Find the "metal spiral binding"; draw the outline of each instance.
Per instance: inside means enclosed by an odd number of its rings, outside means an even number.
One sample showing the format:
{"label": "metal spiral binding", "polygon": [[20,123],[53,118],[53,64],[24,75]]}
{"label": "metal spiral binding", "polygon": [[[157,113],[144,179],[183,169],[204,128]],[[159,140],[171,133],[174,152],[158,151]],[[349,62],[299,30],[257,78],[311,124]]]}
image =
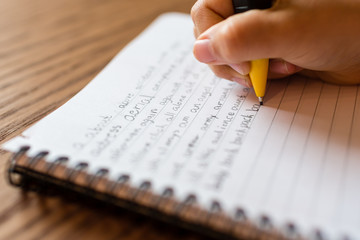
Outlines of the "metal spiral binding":
{"label": "metal spiral binding", "polygon": [[67,162],[70,160],[66,157],[59,157],[52,162],[49,162],[47,166],[43,171],[46,174],[50,176],[52,176],[58,179],[62,179],[62,180],[66,181],[68,172],[69,172],[67,165]]}
{"label": "metal spiral binding", "polygon": [[151,182],[149,181],[143,181],[145,182],[141,183],[136,192],[134,193],[133,200],[134,201],[141,204],[145,206],[152,207],[156,204],[157,200],[159,197],[154,195],[153,192],[151,190]]}
{"label": "metal spiral binding", "polygon": [[300,236],[299,235],[298,230],[295,225],[296,224],[290,223],[289,223],[285,225],[286,226],[282,229],[282,235],[283,235],[285,239],[292,240],[300,240]]}
{"label": "metal spiral binding", "polygon": [[128,199],[130,200],[133,195],[135,190],[130,185],[130,176],[123,174],[125,175],[121,175],[116,182],[115,182],[111,193],[116,197],[118,197],[122,199]]}
{"label": "metal spiral binding", "polygon": [[322,231],[318,229],[316,229],[311,233],[310,238],[312,240],[325,240],[327,239]]}
{"label": "metal spiral binding", "polygon": [[179,203],[176,209],[176,213],[178,216],[186,221],[198,224],[205,225],[208,219],[208,212],[207,210],[200,207],[197,202],[196,195],[194,194],[190,194],[184,199],[186,200],[180,203]]}
{"label": "metal spiral binding", "polygon": [[46,169],[45,170],[46,174],[51,175],[55,172],[56,168],[60,167],[58,166],[63,166],[70,160],[66,157],[59,157],[53,162],[49,163]]}
{"label": "metal spiral binding", "polygon": [[233,218],[235,223],[232,231],[234,236],[238,238],[249,239],[254,239],[257,233],[256,227],[253,224],[248,218],[246,213],[244,209],[240,208],[236,209],[235,214]]}
{"label": "metal spiral binding", "polygon": [[258,223],[260,229],[264,230],[265,231],[271,231],[273,227],[272,223],[269,217],[265,215],[261,216],[260,217]]}
{"label": "metal spiral binding", "polygon": [[[168,215],[176,216],[187,222],[205,226],[209,226],[217,231],[230,234],[237,238],[269,240],[275,239],[298,240],[304,239],[294,223],[287,223],[282,229],[275,228],[270,218],[265,215],[259,217],[258,221],[250,220],[245,212],[242,208],[238,208],[235,212],[234,216],[230,216],[224,212],[219,201],[213,201],[210,207],[206,209],[200,206],[197,202],[197,198],[195,194],[189,194],[184,201],[179,201],[175,196],[173,188],[167,187],[160,196],[152,191],[152,185],[150,181],[143,181],[139,186],[135,186],[130,183],[130,176],[125,174],[120,176],[117,181],[111,181],[108,177],[109,169],[100,169],[94,174],[89,174],[87,170],[88,166],[87,162],[81,162],[73,168],[69,168],[66,163],[70,160],[66,157],[58,157],[54,162],[46,162],[47,151],[41,151],[33,157],[29,157],[25,154],[30,150],[30,146],[22,146],[11,158],[8,164],[7,179],[13,185],[23,187],[24,183],[22,176],[17,171],[17,167],[30,169],[74,184],[77,186],[83,186],[100,193],[106,193],[116,198],[124,200],[128,200],[161,212]],[[321,230],[315,230],[308,237],[313,240],[326,240],[328,239]],[[352,240],[348,236],[344,236],[339,240]]]}
{"label": "metal spiral binding", "polygon": [[44,161],[45,162],[44,158],[50,153],[47,151],[42,151],[38,153],[33,157],[32,158],[28,158],[28,163],[27,167],[34,169],[35,167],[36,166],[37,166],[40,161]]}
{"label": "metal spiral binding", "polygon": [[[316,229],[312,234],[312,238],[309,239],[320,240],[326,240],[330,239],[322,230],[318,229]],[[342,240],[352,240],[354,239],[347,235],[343,235],[338,237],[335,239]]]}
{"label": "metal spiral binding", "polygon": [[99,192],[108,192],[109,188],[109,182],[107,176],[109,172],[109,170],[104,168],[100,168],[95,174],[91,175],[88,181],[88,187],[95,190]]}
{"label": "metal spiral binding", "polygon": [[23,179],[21,175],[15,172],[15,170],[16,162],[20,159],[24,157],[26,157],[26,152],[31,148],[28,146],[24,146],[20,148],[19,151],[14,154],[13,155],[8,163],[7,170],[7,178],[9,183],[15,186],[21,187],[23,184]]}
{"label": "metal spiral binding", "polygon": [[219,231],[223,232],[227,232],[234,227],[234,223],[233,219],[232,219],[223,212],[220,202],[216,201],[213,201],[210,208],[210,212],[208,220],[208,224],[213,228],[218,230]]}
{"label": "metal spiral binding", "polygon": [[49,168],[49,164],[45,159],[49,152],[47,151],[39,151],[36,155],[32,157],[28,157],[26,154],[30,148],[29,146],[22,146],[17,153],[15,153],[10,161],[10,165],[8,169],[8,180],[10,184],[21,187],[26,190],[29,190],[39,192],[43,192],[47,190],[45,186],[47,183],[44,181],[36,181],[38,182],[29,181],[29,176],[33,175],[37,172],[41,173],[45,173],[45,169]]}
{"label": "metal spiral binding", "polygon": [[189,208],[192,206],[194,206],[196,201],[196,196],[192,194],[191,194],[187,196],[184,201],[177,204],[176,209],[173,210],[175,210],[175,214],[182,217],[183,218],[188,219],[188,212],[191,212]]}
{"label": "metal spiral binding", "polygon": [[179,202],[175,200],[174,195],[174,191],[172,188],[168,187],[167,187],[160,196],[155,204],[155,207],[161,211],[169,215],[175,214],[176,210],[176,206],[178,206]]}
{"label": "metal spiral binding", "polygon": [[258,233],[258,238],[261,239],[271,239],[275,240],[277,239],[281,239],[281,235],[274,226],[270,218],[266,215],[261,215],[258,221],[257,227],[259,231],[257,231]]}
{"label": "metal spiral binding", "polygon": [[89,176],[86,170],[88,168],[88,164],[85,162],[80,162],[73,168],[66,168],[65,174],[64,176],[66,180],[66,181],[71,182],[79,186],[82,186],[87,187],[88,185]]}
{"label": "metal spiral binding", "polygon": [[[309,239],[314,240],[326,240],[330,239],[323,231],[319,229],[316,229],[310,234]],[[344,236],[340,236],[337,238],[335,239],[344,240],[351,240],[353,239],[349,236],[345,235]]]}

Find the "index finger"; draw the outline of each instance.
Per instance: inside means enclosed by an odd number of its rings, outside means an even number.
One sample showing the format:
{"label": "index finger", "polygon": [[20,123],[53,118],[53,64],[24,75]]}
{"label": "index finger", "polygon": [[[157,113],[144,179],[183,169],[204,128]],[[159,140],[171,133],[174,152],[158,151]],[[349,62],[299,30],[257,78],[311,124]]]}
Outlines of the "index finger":
{"label": "index finger", "polygon": [[233,8],[231,0],[198,0],[191,9],[191,13],[192,19],[194,23],[194,34],[196,38],[203,32],[212,26],[222,21],[228,17],[234,14]]}

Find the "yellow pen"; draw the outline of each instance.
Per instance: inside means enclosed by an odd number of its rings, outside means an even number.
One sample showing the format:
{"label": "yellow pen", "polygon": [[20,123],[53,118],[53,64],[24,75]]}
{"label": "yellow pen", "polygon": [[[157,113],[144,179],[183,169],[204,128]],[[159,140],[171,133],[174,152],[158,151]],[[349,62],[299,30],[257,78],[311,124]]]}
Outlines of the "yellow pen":
{"label": "yellow pen", "polygon": [[263,98],[265,94],[267,79],[269,60],[270,59],[257,59],[259,60],[255,60],[251,61],[251,66],[249,75],[256,95],[259,99],[260,105],[263,105]]}
{"label": "yellow pen", "polygon": [[[263,99],[265,94],[267,79],[269,60],[267,59],[260,59],[251,61],[251,66],[249,75],[256,95],[258,98],[261,106],[263,103]],[[272,4],[272,0],[232,0],[234,11],[236,13],[241,13],[253,9],[265,9],[270,8]]]}

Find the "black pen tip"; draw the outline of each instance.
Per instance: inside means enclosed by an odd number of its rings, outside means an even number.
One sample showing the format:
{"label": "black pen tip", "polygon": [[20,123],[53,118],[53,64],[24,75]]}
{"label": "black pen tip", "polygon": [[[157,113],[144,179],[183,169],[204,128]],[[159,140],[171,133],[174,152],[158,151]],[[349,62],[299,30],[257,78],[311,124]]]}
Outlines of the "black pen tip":
{"label": "black pen tip", "polygon": [[260,105],[263,105],[263,98],[262,97],[258,97]]}

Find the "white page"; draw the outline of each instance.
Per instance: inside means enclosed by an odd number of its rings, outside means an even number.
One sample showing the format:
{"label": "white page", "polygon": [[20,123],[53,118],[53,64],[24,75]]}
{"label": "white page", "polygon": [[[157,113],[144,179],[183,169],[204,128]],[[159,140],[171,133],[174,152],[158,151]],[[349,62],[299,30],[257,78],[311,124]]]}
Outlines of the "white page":
{"label": "white page", "polygon": [[358,124],[360,120],[360,92],[358,86],[357,90],[356,103],[354,107],[354,114],[352,118],[351,131],[350,137],[349,139],[351,148],[350,146],[347,153],[348,157],[344,169],[345,172],[343,177],[344,181],[340,194],[340,199],[337,206],[338,227],[339,231],[346,233],[347,232],[353,232],[354,235],[357,234],[353,229],[359,229],[360,217],[360,205],[358,204],[360,201],[360,193],[359,189],[360,175],[358,170],[360,167],[359,154],[360,156],[360,124]]}
{"label": "white page", "polygon": [[307,81],[304,88],[301,98],[296,110],[296,115],[295,115],[287,136],[287,139],[278,160],[278,163],[274,172],[272,181],[268,183],[268,188],[261,201],[265,205],[268,210],[270,215],[274,217],[279,215],[284,216],[289,209],[287,207],[294,188],[294,183],[296,180],[303,152],[313,119],[313,116],[315,112],[321,90],[322,83],[314,81]]}
{"label": "white page", "polygon": [[[312,207],[315,203],[316,199],[315,198],[318,191],[318,183],[320,175],[323,169],[324,156],[326,153],[328,137],[330,133],[339,87],[330,85],[324,85],[321,91],[320,98],[317,105],[315,114],[312,122],[304,151],[301,158],[301,162],[298,171],[294,189],[289,201],[290,206],[288,211],[297,218],[301,225],[303,224],[305,228],[308,228],[310,223],[309,218],[312,222],[314,213]],[[312,215],[312,219],[308,217]]]}
{"label": "white page", "polygon": [[357,87],[340,87],[297,76],[269,82],[264,106],[260,106],[252,90],[229,81],[217,78],[206,65],[197,62],[192,55],[193,38],[191,17],[181,14],[168,14],[162,16],[115,57],[99,75],[80,92],[63,106],[17,137],[6,143],[3,148],[14,152],[24,145],[32,146],[28,154],[32,156],[43,150],[50,151],[47,161],[53,161],[60,156],[69,156],[69,165],[74,166],[80,162],[87,162],[91,174],[102,168],[109,169],[109,178],[116,180],[123,174],[129,175],[131,184],[138,186],[144,181],[149,181],[155,194],[161,194],[167,186],[173,188],[177,199],[182,200],[193,193],[205,209],[216,199],[228,214],[233,215],[235,209],[242,208],[254,221],[263,214],[269,216],[277,228],[293,221],[305,234],[319,228],[334,238],[348,233],[360,239],[360,195],[358,189],[360,170],[360,129],[359,92]]}

